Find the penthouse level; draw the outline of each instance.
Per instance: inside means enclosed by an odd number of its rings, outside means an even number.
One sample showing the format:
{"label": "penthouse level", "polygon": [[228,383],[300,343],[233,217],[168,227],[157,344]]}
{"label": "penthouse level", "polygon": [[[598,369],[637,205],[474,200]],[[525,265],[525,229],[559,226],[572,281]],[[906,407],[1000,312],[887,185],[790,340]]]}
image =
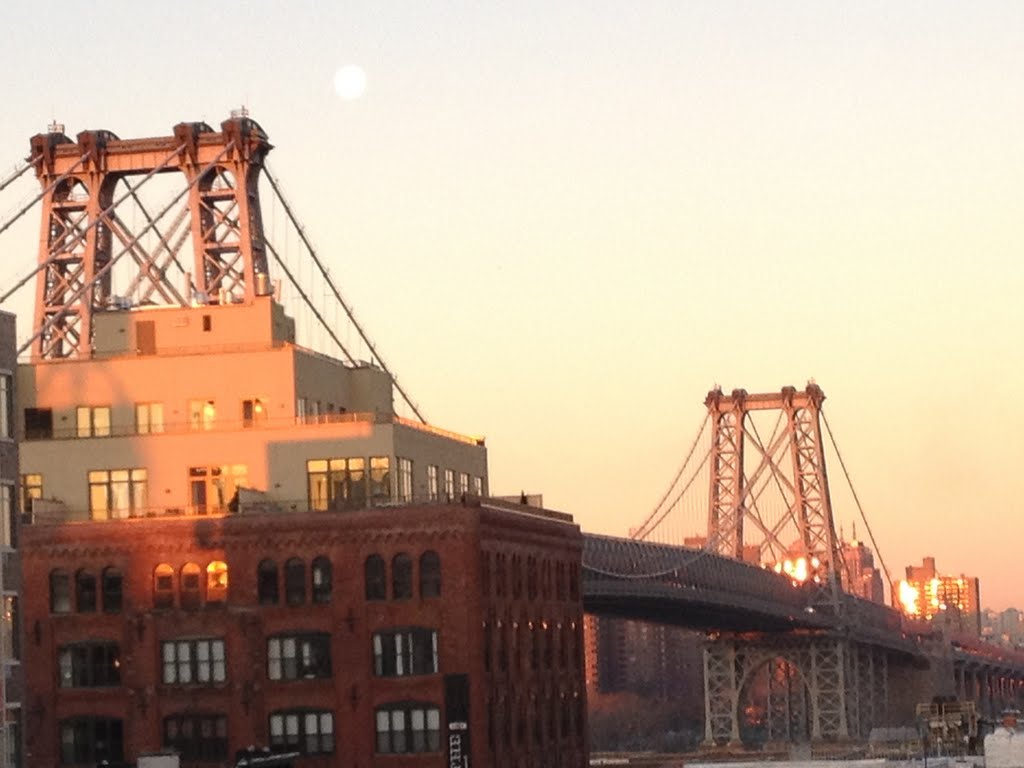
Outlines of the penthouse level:
{"label": "penthouse level", "polygon": [[187,307],[137,307],[96,313],[91,358],[34,360],[18,367],[16,427],[23,442],[21,456],[23,510],[50,520],[103,520],[135,517],[218,513],[242,503],[300,510],[354,509],[383,504],[441,501],[489,492],[485,441],[402,418],[393,409],[393,382],[386,372],[369,363],[348,364],[296,345],[294,323],[272,296],[256,296],[251,302],[210,304]]}

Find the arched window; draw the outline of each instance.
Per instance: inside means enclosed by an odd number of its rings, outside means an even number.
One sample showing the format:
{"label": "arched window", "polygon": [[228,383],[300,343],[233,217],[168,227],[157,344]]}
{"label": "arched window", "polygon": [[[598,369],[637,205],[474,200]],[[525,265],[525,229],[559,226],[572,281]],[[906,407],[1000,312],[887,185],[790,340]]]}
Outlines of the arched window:
{"label": "arched window", "polygon": [[313,560],[311,570],[311,589],[313,602],[322,604],[330,602],[332,590],[332,568],[330,560],[324,556],[318,556]]}
{"label": "arched window", "polygon": [[102,589],[103,611],[106,613],[117,613],[121,612],[123,603],[123,577],[121,571],[115,567],[108,567],[102,571]]}
{"label": "arched window", "polygon": [[92,613],[96,611],[97,607],[97,591],[96,578],[91,572],[81,568],[76,574],[75,579],[76,607],[77,611],[83,613]]}
{"label": "arched window", "polygon": [[365,589],[365,596],[367,600],[387,600],[386,579],[386,566],[382,557],[374,553],[366,559],[364,567]]}
{"label": "arched window", "polygon": [[410,599],[413,595],[413,585],[412,562],[411,558],[405,553],[400,553],[394,556],[392,563],[392,599]]}
{"label": "arched window", "polygon": [[257,582],[258,600],[261,605],[276,605],[279,601],[279,594],[278,571],[276,563],[272,560],[266,559],[259,563],[257,573]]}
{"label": "arched window", "polygon": [[182,567],[180,575],[180,604],[183,609],[195,609],[199,607],[201,603],[200,586],[201,567],[195,563],[187,563]]}
{"label": "arched window", "polygon": [[50,607],[51,613],[69,613],[71,608],[70,576],[65,570],[58,569],[51,572],[49,577],[50,587]]}
{"label": "arched window", "polygon": [[285,592],[285,598],[288,605],[295,606],[304,604],[306,600],[306,570],[304,561],[299,558],[292,558],[286,561],[284,568]]}
{"label": "arched window", "polygon": [[153,585],[154,603],[154,608],[171,608],[174,604],[174,569],[168,564],[158,564],[154,570],[154,581]]}
{"label": "arched window", "polygon": [[431,549],[421,555],[419,564],[420,574],[420,596],[426,598],[440,597],[441,591],[441,567],[439,554]]}
{"label": "arched window", "polygon": [[228,567],[227,562],[216,560],[209,563],[206,570],[207,574],[207,603],[216,603],[225,602],[227,597],[228,583]]}

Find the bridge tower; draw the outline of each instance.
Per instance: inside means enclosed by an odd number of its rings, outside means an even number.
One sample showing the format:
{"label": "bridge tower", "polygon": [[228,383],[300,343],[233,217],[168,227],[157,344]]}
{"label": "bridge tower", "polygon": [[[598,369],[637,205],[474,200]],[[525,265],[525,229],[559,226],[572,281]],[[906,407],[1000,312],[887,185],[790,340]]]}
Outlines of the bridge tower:
{"label": "bridge tower", "polygon": [[[764,539],[764,544],[777,552],[789,552],[793,543],[780,540],[780,526],[768,524],[752,510],[749,502],[753,491],[766,476],[782,490],[787,501],[789,517],[797,524],[801,553],[809,565],[808,582],[819,586],[819,601],[838,610],[843,558],[833,519],[821,433],[820,414],[825,395],[819,386],[811,382],[802,392],[793,387],[785,387],[779,393],[749,394],[740,388],[725,396],[720,388],[709,392],[705,401],[712,423],[707,548],[715,553],[739,559],[743,557],[745,521],[755,526]],[[755,411],[778,411],[783,424],[765,445],[756,430],[751,429],[748,416]],[[750,474],[744,463],[747,451],[752,448],[759,462]]]}
{"label": "bridge tower", "polygon": [[[36,302],[31,343],[33,360],[92,357],[93,316],[108,309],[123,309],[122,303],[188,305],[198,296],[203,303],[241,303],[271,292],[257,183],[265,155],[272,148],[264,131],[241,110],[215,130],[203,122],[177,124],[171,136],[123,141],[108,130],[83,131],[72,141],[58,124],[30,140],[36,175],[42,188],[42,219],[36,276]],[[177,174],[184,185],[168,205],[152,215],[139,198],[139,189],[160,174]],[[132,262],[123,286],[113,287],[114,265],[127,254]],[[188,270],[179,257],[185,244],[190,244],[195,266]],[[159,223],[180,202],[180,210],[167,224]],[[121,215],[130,206],[134,215]]]}

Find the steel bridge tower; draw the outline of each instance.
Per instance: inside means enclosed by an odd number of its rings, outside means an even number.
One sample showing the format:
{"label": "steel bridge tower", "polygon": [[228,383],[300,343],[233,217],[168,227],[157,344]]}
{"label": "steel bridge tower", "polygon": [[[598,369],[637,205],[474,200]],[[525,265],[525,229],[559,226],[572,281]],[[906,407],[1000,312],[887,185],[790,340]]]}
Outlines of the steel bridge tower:
{"label": "steel bridge tower", "polygon": [[[198,296],[205,303],[243,303],[271,291],[257,183],[270,144],[264,131],[242,111],[221,124],[220,132],[201,122],[176,124],[170,137],[122,140],[108,130],[83,131],[72,142],[60,126],[30,139],[35,171],[42,189],[42,225],[39,243],[32,349],[33,360],[91,357],[93,316],[116,306],[118,298],[112,295],[112,270],[118,259],[128,253],[136,270],[128,291],[143,302],[188,305]],[[142,205],[136,191],[157,174],[180,174],[185,186],[166,208],[152,216]],[[119,206],[126,201],[144,213],[144,224],[119,214]],[[158,221],[185,197],[176,220],[164,231],[158,228]],[[178,260],[182,245],[190,240],[195,265],[190,269]],[[160,244],[147,250],[143,243],[155,239]],[[181,230],[172,240],[170,230]]]}
{"label": "steel bridge tower", "polygon": [[[767,728],[770,735],[790,740],[797,723],[811,740],[866,737],[871,726],[884,721],[888,655],[884,649],[855,639],[844,629],[854,617],[843,615],[847,605],[842,592],[843,556],[833,519],[821,430],[821,407],[826,395],[813,382],[802,391],[787,386],[778,393],[750,394],[739,388],[727,396],[719,389],[710,391],[705,401],[712,425],[707,550],[742,560],[745,526],[756,528],[765,547],[775,552],[792,552],[793,542],[779,539],[791,522],[799,532],[797,555],[806,559],[806,582],[796,588],[808,591],[808,610],[826,612],[837,619],[838,630],[801,633],[721,633],[704,647],[705,735],[707,743],[740,741],[740,698],[761,670],[768,669],[758,685],[767,688]],[[781,490],[788,507],[785,521],[767,521],[754,509],[757,490],[769,482]],[[747,416],[758,411],[778,411],[781,426],[765,444]],[[744,463],[752,458],[753,471]]]}

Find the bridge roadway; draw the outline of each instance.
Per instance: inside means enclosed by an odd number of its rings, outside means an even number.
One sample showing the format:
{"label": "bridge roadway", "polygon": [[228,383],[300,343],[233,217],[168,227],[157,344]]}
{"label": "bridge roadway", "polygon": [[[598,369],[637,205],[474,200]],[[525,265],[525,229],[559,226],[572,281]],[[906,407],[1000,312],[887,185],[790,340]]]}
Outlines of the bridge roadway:
{"label": "bridge roadway", "polygon": [[700,629],[742,632],[841,632],[854,639],[914,655],[922,653],[917,643],[902,631],[900,614],[896,610],[845,594],[840,617],[811,605],[813,589],[794,585],[788,577],[760,567],[698,549],[592,534],[584,534],[582,589],[584,608],[588,612]]}

